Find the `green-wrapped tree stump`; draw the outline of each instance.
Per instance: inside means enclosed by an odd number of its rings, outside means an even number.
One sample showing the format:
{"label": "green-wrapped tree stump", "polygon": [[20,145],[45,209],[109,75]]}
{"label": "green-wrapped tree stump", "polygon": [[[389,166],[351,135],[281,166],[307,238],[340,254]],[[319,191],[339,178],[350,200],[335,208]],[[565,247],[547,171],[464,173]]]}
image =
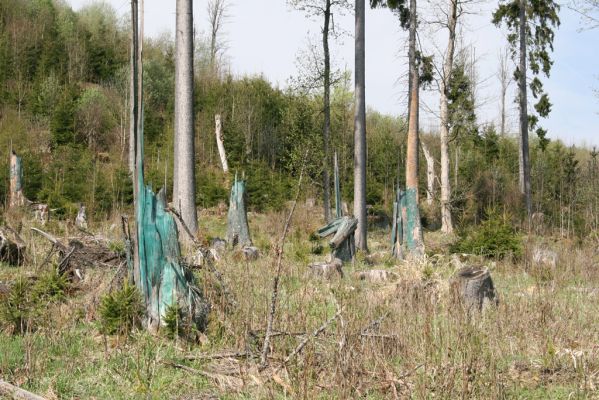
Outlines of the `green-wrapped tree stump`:
{"label": "green-wrapped tree stump", "polygon": [[424,246],[423,235],[420,220],[420,215],[417,200],[416,190],[409,187],[405,193],[399,189],[397,190],[396,199],[394,202],[394,208],[391,239],[392,243],[392,251],[394,256],[400,259],[411,257],[418,258],[424,256]]}
{"label": "green-wrapped tree stump", "polygon": [[245,180],[238,180],[236,175],[231,191],[228,215],[227,240],[231,247],[239,246],[242,248],[252,246],[247,218],[247,214],[245,202],[246,192]]}
{"label": "green-wrapped tree stump", "polygon": [[178,307],[188,322],[201,329],[205,323],[209,307],[195,283],[192,274],[182,267],[177,227],[173,216],[166,211],[166,201],[164,189],[155,195],[150,186],[146,186],[144,180],[144,147],[143,132],[142,67],[138,33],[138,1],[132,0],[133,49],[132,54],[132,88],[131,128],[134,137],[135,149],[134,197],[136,218],[136,233],[132,276],[144,299],[146,311],[146,325],[152,331],[165,324],[166,311],[172,307]]}

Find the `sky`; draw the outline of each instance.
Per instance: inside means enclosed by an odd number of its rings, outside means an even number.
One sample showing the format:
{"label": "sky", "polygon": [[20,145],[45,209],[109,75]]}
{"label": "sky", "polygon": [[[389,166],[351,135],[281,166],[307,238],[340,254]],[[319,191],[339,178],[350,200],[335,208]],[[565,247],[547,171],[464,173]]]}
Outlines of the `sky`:
{"label": "sky", "polygon": [[[298,74],[297,57],[301,50],[306,50],[309,36],[317,42],[320,31],[320,21],[306,18],[304,14],[288,6],[286,0],[230,0],[227,23],[224,28],[227,44],[226,55],[230,62],[232,72],[237,76],[261,74],[278,87],[285,88],[290,77]],[[552,57],[554,61],[550,77],[542,79],[553,106],[549,117],[541,121],[541,125],[549,130],[549,138],[562,140],[567,145],[599,146],[599,61],[599,29],[581,31],[580,17],[563,6],[560,14],[561,24],[556,33]],[[386,9],[368,9],[366,19],[366,100],[368,107],[383,113],[394,115],[406,115],[407,86],[405,78],[407,71],[406,45],[407,33],[400,29],[396,18]],[[491,22],[491,14],[498,3],[486,1],[471,3],[461,29],[461,43],[470,48],[477,62],[477,80],[478,122],[498,124],[500,106],[499,99],[499,81],[497,77],[498,53],[506,44],[506,31],[495,27]],[[145,0],[145,35],[155,37],[169,31],[174,37],[175,17],[175,0]],[[342,15],[334,15],[335,25],[346,33],[334,42],[332,51],[337,66],[342,69],[354,70],[353,29],[353,10]],[[433,90],[422,94],[421,128],[434,131],[438,126],[438,96]],[[447,38],[446,31],[435,31],[429,25],[420,32],[420,44],[429,54],[444,49]],[[207,31],[206,0],[194,0],[194,23],[198,31]],[[510,132],[517,132],[517,109],[514,101],[516,86],[513,82],[510,91],[508,126]],[[107,0],[121,16],[130,12],[130,0]],[[418,4],[425,19],[431,18],[432,0],[423,0]],[[76,11],[88,4],[91,0],[68,0]]]}

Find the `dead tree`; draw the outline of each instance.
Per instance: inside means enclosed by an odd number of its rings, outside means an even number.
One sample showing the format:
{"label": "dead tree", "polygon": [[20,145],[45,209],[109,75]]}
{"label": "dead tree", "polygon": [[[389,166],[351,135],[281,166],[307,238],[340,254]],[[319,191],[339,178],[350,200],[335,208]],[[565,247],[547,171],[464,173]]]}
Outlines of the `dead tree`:
{"label": "dead tree", "polygon": [[220,114],[215,114],[215,131],[217,146],[224,174],[227,174],[229,170],[224,144],[223,136],[222,131],[222,122]]}
{"label": "dead tree", "polygon": [[75,223],[78,228],[86,230],[87,228],[87,223],[86,210],[85,205],[81,204],[80,204],[77,216],[75,220]]}
{"label": "dead tree", "polygon": [[22,160],[20,156],[18,156],[14,150],[11,150],[10,159],[10,187],[9,208],[25,206],[25,198],[23,192],[23,177]]}
{"label": "dead tree", "polygon": [[436,178],[435,169],[435,161],[427,146],[424,141],[420,141],[423,152],[425,157],[427,170],[427,198],[426,203],[432,207],[435,193],[435,182]]}
{"label": "dead tree", "polygon": [[156,195],[150,186],[145,186],[144,175],[143,94],[142,87],[143,82],[142,57],[139,44],[138,0],[132,0],[133,61],[132,108],[133,130],[136,144],[134,184],[134,195],[136,230],[134,249],[133,275],[144,300],[147,318],[145,322],[148,329],[155,330],[164,323],[164,318],[168,309],[173,306],[182,309],[189,322],[200,328],[204,326],[209,308],[201,292],[195,284],[193,275],[182,266],[177,226],[173,215],[167,212],[166,199],[164,188]]}
{"label": "dead tree", "polygon": [[239,246],[241,247],[252,246],[249,230],[249,225],[247,219],[247,214],[245,202],[246,192],[245,180],[238,180],[236,175],[231,191],[230,202],[228,216],[227,241],[232,247]]}

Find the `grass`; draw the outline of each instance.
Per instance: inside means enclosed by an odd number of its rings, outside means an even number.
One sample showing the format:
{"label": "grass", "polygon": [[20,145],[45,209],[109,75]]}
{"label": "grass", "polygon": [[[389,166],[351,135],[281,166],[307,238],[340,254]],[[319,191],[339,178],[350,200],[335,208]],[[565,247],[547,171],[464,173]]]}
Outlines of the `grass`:
{"label": "grass", "polygon": [[[313,254],[309,234],[319,226],[310,209],[298,208],[286,246],[280,293],[274,327],[277,332],[287,332],[272,338],[271,363],[276,366],[303,340],[341,308],[341,317],[331,324],[278,374],[278,379],[267,380],[257,369],[257,360],[186,361],[185,355],[237,351],[260,352],[272,288],[274,265],[271,252],[284,224],[284,213],[250,214],[249,221],[255,243],[263,253],[259,261],[248,263],[229,253],[216,265],[238,305],[229,308],[211,273],[198,271],[204,290],[214,305],[207,330],[197,343],[168,339],[165,335],[153,336],[138,330],[128,338],[100,335],[98,320],[98,298],[107,291],[114,271],[88,269],[84,282],[62,302],[48,306],[36,330],[20,336],[0,332],[0,374],[2,378],[48,398],[147,399],[262,399],[343,399],[352,398],[375,399],[403,398],[426,399],[599,399],[599,318],[599,266],[594,243],[553,242],[561,262],[548,277],[533,273],[526,254],[517,263],[509,260],[490,262],[475,256],[468,262],[488,264],[501,299],[498,307],[476,316],[467,316],[450,301],[448,280],[458,268],[446,251],[451,242],[434,231],[425,238],[429,249],[435,249],[424,262],[416,264],[399,263],[388,257],[388,232],[372,231],[369,238],[371,256],[359,255],[357,263],[345,265],[345,278],[324,283],[309,276],[307,264],[326,256]],[[40,265],[49,247],[37,237],[26,237],[33,253],[24,268],[0,266],[0,281],[9,281],[18,275],[37,276],[44,272]],[[352,272],[370,268],[394,270],[401,278],[395,282],[376,284],[355,280]],[[223,237],[226,230],[222,215],[202,212],[200,227],[205,237]],[[362,329],[386,314],[374,336],[361,336]],[[108,222],[98,227],[98,233],[115,239],[120,233]],[[171,362],[217,375],[210,377],[172,367]],[[524,246],[535,245],[529,239]]]}

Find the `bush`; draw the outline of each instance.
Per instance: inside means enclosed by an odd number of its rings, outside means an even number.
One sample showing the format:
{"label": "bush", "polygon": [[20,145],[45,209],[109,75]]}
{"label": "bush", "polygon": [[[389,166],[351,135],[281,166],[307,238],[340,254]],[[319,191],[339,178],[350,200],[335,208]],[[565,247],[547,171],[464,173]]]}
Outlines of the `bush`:
{"label": "bush", "polygon": [[143,315],[143,305],[140,293],[135,287],[126,283],[121,289],[105,295],[101,300],[99,309],[100,319],[100,329],[101,333],[111,335],[115,334],[124,335],[128,335],[135,327],[139,326]]}
{"label": "bush", "polygon": [[66,294],[68,289],[68,281],[65,276],[59,274],[56,268],[53,268],[52,270],[40,276],[32,288],[32,297],[34,301],[39,302],[43,301],[46,302],[57,302],[62,301],[66,298]]}
{"label": "bush", "polygon": [[6,297],[0,304],[0,322],[3,326],[7,327],[14,333],[19,334],[23,334],[33,328],[35,320],[39,313],[39,309],[32,296],[30,283],[25,277],[19,277],[14,283]]}
{"label": "bush", "polygon": [[522,248],[521,239],[519,235],[509,222],[507,217],[500,215],[494,208],[486,211],[487,218],[477,227],[461,233],[458,241],[451,247],[450,251],[454,253],[465,253],[481,255],[493,258],[503,258],[509,254],[519,257],[522,253]]}

